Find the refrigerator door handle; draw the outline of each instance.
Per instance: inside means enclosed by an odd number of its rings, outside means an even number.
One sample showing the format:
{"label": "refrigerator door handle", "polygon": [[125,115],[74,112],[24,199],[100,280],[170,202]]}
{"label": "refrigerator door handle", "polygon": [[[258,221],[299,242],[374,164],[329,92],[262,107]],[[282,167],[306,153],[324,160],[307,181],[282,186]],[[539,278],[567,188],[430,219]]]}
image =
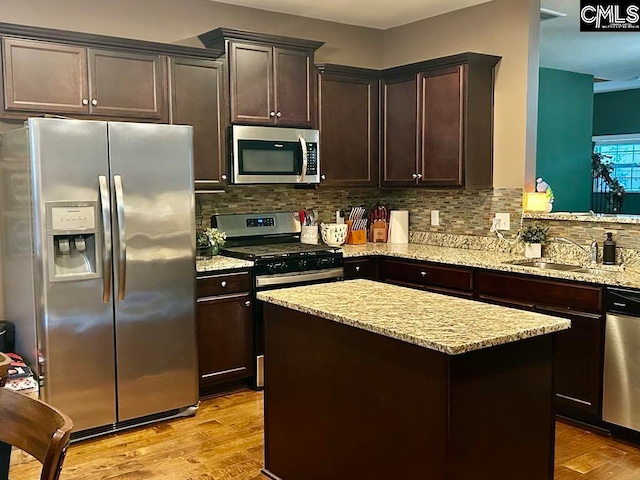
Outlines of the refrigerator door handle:
{"label": "refrigerator door handle", "polygon": [[108,190],[107,178],[103,175],[98,176],[99,184],[99,189],[103,229],[103,253],[102,257],[103,261],[103,303],[109,303],[110,301],[112,282],[112,244],[111,221],[110,198]]}
{"label": "refrigerator door handle", "polygon": [[120,175],[114,175],[113,179],[114,183],[116,206],[115,204],[118,227],[119,250],[118,263],[118,300],[123,301],[125,298],[126,280],[126,246],[125,223],[125,211],[124,196],[122,184],[122,180]]}

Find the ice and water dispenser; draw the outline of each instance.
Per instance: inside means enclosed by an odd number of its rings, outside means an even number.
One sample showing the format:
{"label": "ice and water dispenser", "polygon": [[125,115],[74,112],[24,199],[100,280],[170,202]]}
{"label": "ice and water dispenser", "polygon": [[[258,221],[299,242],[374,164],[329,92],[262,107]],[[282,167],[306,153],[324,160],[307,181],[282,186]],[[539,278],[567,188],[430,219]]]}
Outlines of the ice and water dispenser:
{"label": "ice and water dispenser", "polygon": [[100,230],[97,213],[98,202],[73,203],[65,202],[50,202],[46,204],[47,220],[47,250],[49,277],[49,281],[53,282],[62,281],[74,281],[100,277],[101,271],[99,234]]}

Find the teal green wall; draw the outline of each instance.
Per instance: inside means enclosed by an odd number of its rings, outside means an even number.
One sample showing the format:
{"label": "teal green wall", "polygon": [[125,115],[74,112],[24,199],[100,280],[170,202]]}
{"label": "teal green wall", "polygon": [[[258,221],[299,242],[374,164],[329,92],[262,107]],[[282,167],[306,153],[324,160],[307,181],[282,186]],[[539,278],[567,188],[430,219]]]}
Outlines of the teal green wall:
{"label": "teal green wall", "polygon": [[593,135],[623,134],[640,133],[640,89],[628,90],[594,94],[593,117]]}
{"label": "teal green wall", "polygon": [[541,67],[539,79],[539,94],[536,177],[542,177],[552,187],[555,197],[552,211],[588,211],[590,207],[591,178],[590,167],[591,146],[593,118],[593,76]]}

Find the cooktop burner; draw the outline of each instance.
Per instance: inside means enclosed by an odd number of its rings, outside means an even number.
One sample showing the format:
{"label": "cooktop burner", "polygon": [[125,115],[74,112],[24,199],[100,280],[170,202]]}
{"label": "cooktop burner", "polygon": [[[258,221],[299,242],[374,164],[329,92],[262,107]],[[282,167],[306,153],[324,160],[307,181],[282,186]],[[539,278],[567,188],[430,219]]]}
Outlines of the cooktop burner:
{"label": "cooktop burner", "polygon": [[312,245],[297,243],[278,243],[274,244],[253,245],[232,247],[224,247],[220,250],[224,255],[248,259],[270,258],[281,257],[297,257],[314,256],[320,253],[335,253],[337,249],[322,245]]}

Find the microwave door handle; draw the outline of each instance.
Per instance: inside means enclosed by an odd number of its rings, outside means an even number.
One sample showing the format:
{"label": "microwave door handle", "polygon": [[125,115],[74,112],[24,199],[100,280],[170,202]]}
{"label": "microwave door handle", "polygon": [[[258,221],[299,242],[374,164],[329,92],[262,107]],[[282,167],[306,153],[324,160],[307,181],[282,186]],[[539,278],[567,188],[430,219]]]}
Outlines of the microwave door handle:
{"label": "microwave door handle", "polygon": [[299,182],[304,182],[306,177],[307,168],[308,162],[308,155],[307,144],[305,140],[301,135],[299,138],[302,150],[302,169]]}

